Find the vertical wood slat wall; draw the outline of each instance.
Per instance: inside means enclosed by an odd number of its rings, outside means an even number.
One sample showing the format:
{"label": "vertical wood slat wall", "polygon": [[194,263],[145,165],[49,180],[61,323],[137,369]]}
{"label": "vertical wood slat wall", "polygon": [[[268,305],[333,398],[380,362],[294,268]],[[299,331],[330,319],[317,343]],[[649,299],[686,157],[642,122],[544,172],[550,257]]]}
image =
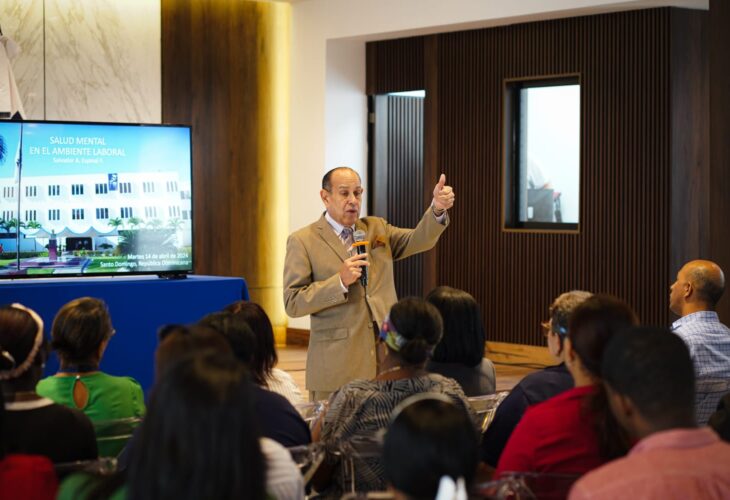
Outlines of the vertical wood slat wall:
{"label": "vertical wood slat wall", "polygon": [[164,123],[191,124],[193,132],[193,184],[195,273],[245,277],[253,300],[264,307],[274,324],[277,340],[283,343],[286,318],[283,308],[281,275],[286,233],[286,189],[285,145],[289,138],[281,131],[283,100],[280,79],[286,72],[287,61],[282,62],[282,51],[286,51],[290,5],[274,2],[219,2],[212,0],[162,0],[162,114]]}
{"label": "vertical wood slat wall", "polygon": [[[463,288],[475,296],[483,308],[488,340],[538,345],[544,344],[538,327],[555,295],[574,288],[616,294],[634,307],[645,323],[667,325],[671,318],[667,307],[668,289],[674,271],[671,267],[671,155],[672,151],[670,46],[673,9],[652,9],[436,35],[438,78],[436,91],[426,86],[427,101],[437,91],[438,145],[428,148],[455,189],[458,201],[452,212],[452,224],[440,242],[436,267],[437,283]],[[581,201],[579,234],[517,233],[501,231],[502,197],[502,96],[503,79],[569,73],[581,73]],[[411,58],[423,53],[423,38],[412,38],[400,44],[393,41],[368,43],[367,92],[374,93],[423,88],[424,75],[403,76],[408,67],[393,66],[393,61],[409,60],[401,53],[398,57],[388,52],[411,49]],[[413,186],[408,178],[394,181]],[[403,88],[407,80],[413,87]]]}
{"label": "vertical wood slat wall", "polygon": [[[388,195],[386,220],[398,227],[415,227],[423,214],[424,204],[423,191],[413,188],[423,184],[423,97],[387,96],[388,134],[387,187]],[[394,263],[395,285],[399,297],[410,296],[421,296],[423,288],[423,255],[417,255]]]}

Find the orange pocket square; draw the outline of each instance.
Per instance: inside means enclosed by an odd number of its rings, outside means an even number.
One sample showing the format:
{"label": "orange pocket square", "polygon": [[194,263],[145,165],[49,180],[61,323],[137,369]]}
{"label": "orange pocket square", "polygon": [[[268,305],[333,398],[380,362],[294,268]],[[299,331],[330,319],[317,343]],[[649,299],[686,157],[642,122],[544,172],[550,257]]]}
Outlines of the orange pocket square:
{"label": "orange pocket square", "polygon": [[381,235],[377,236],[377,238],[376,236],[371,245],[371,249],[374,250],[380,247],[385,247],[387,246],[387,242],[385,236]]}

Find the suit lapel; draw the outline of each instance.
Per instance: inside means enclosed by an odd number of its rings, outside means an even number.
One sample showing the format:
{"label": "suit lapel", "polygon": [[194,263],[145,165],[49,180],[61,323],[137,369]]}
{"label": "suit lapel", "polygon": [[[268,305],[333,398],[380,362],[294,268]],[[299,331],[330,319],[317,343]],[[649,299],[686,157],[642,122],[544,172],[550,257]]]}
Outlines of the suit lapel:
{"label": "suit lapel", "polygon": [[335,234],[333,229],[329,224],[323,215],[318,222],[317,229],[319,235],[330,247],[342,261],[349,257],[346,251],[346,249],[340,238]]}

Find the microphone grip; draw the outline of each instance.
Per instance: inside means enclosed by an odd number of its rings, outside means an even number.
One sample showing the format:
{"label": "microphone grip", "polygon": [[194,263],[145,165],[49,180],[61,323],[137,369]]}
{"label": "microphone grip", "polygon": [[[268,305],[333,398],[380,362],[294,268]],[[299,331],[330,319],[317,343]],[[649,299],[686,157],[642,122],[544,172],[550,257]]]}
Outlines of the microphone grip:
{"label": "microphone grip", "polygon": [[[360,282],[364,288],[368,286],[368,266],[363,266],[359,269],[361,269]],[[366,253],[367,251],[366,245],[360,245],[356,247],[356,251],[358,255]]]}

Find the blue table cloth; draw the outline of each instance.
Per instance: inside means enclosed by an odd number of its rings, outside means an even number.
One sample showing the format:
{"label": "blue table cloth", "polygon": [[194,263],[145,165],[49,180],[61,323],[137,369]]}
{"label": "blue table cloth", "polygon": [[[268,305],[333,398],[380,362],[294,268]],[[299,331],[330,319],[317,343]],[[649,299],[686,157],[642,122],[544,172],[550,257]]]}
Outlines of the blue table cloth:
{"label": "blue table cloth", "polygon": [[[166,324],[195,322],[207,314],[218,310],[235,301],[249,298],[246,282],[241,278],[192,275],[184,279],[162,279],[155,276],[125,277],[72,278],[0,281],[0,305],[18,302],[37,311],[44,321],[46,335],[49,339],[54,316],[65,303],[76,298],[87,296],[104,300],[108,306],[116,334],[110,341],[101,363],[101,370],[109,374],[130,376],[138,380],[147,393],[154,381],[154,354],[157,344],[156,332],[159,327]],[[54,374],[58,368],[58,359],[52,354],[46,366],[46,375]]]}

